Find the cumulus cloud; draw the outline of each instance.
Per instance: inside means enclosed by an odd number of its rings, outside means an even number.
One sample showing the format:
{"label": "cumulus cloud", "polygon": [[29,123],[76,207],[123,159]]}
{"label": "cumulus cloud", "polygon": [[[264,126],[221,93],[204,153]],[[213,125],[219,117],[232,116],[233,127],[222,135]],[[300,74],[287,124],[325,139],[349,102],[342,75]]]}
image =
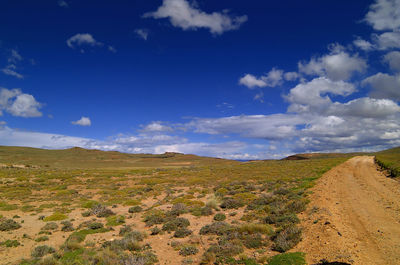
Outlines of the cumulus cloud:
{"label": "cumulus cloud", "polygon": [[73,48],[84,45],[95,46],[100,46],[104,45],[100,42],[96,41],[92,35],[88,33],[78,33],[71,37],[66,41],[68,47]]}
{"label": "cumulus cloud", "polygon": [[239,84],[246,86],[251,89],[255,87],[274,87],[279,85],[282,84],[283,77],[284,73],[283,70],[282,70],[274,68],[266,74],[258,78],[253,75],[249,74],[244,75],[239,81]]}
{"label": "cumulus cloud", "polygon": [[380,34],[373,34],[373,36],[372,38],[378,48],[378,49],[385,50],[395,48],[400,48],[400,31],[396,31],[398,32],[387,32]]}
{"label": "cumulus cloud", "polygon": [[149,35],[149,31],[146,29],[135,29],[135,31],[134,31],[137,35],[138,36],[144,40],[147,40]]}
{"label": "cumulus cloud", "polygon": [[384,61],[389,64],[389,65],[392,70],[400,72],[400,52],[398,51],[392,51],[394,52],[390,52],[384,56]]}
{"label": "cumulus cloud", "polygon": [[144,14],[144,17],[157,19],[168,18],[173,26],[181,28],[184,30],[195,30],[199,28],[206,28],[213,34],[221,34],[227,31],[238,29],[243,23],[247,21],[247,16],[230,16],[226,10],[220,12],[206,13],[198,8],[194,4],[190,4],[187,0],[163,0],[163,4],[155,11]]}
{"label": "cumulus cloud", "polygon": [[391,99],[400,100],[400,74],[395,75],[391,75],[384,73],[378,73],[365,79],[362,83],[364,85],[370,85],[372,88],[370,95],[375,98],[386,98]]}
{"label": "cumulus cloud", "polygon": [[70,122],[74,125],[85,126],[91,126],[91,121],[89,117],[86,117],[82,116],[79,120]]}
{"label": "cumulus cloud", "polygon": [[39,110],[42,106],[42,104],[36,101],[36,100],[32,95],[23,93],[20,89],[14,89],[10,90],[5,88],[0,88],[0,115],[4,111],[14,116],[21,117],[39,117],[43,115]]}
{"label": "cumulus cloud", "polygon": [[400,0],[376,0],[375,3],[370,6],[370,9],[365,18],[365,21],[371,25],[375,30],[394,30],[400,28]]}
{"label": "cumulus cloud", "polygon": [[349,80],[356,71],[361,73],[365,71],[367,67],[366,61],[356,55],[351,55],[345,51],[341,50],[333,49],[330,54],[315,58],[313,58],[308,62],[299,62],[298,67],[300,72],[309,75],[325,76],[335,81],[342,80]]}

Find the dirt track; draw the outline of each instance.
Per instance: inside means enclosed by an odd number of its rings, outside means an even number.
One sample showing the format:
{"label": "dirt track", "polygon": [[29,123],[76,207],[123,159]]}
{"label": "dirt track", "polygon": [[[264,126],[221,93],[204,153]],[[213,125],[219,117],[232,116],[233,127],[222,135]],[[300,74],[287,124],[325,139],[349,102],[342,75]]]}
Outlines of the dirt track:
{"label": "dirt track", "polygon": [[311,201],[308,211],[301,216],[302,223],[304,227],[303,240],[294,250],[306,252],[308,264],[314,264],[322,260],[346,262],[352,264],[380,264],[384,265],[395,264],[400,264],[400,183],[392,179],[385,177],[383,173],[379,172],[371,156],[360,156],[353,158],[331,170],[318,180],[316,186],[312,189],[313,193],[310,197]]}

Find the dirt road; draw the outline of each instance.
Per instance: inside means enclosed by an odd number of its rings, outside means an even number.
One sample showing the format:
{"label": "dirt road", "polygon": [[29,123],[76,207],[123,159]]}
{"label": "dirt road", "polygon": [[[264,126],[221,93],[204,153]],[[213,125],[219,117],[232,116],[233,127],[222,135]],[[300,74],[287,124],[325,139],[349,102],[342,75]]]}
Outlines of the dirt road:
{"label": "dirt road", "polygon": [[400,264],[400,183],[385,176],[377,170],[373,157],[367,156],[361,156],[353,158],[331,170],[318,180],[316,186],[312,189],[313,193],[310,197],[311,201],[309,209],[301,217],[304,228],[303,240],[294,250],[306,252],[308,264],[314,264],[323,259],[330,261],[338,261],[361,265],[373,264],[381,265]]}

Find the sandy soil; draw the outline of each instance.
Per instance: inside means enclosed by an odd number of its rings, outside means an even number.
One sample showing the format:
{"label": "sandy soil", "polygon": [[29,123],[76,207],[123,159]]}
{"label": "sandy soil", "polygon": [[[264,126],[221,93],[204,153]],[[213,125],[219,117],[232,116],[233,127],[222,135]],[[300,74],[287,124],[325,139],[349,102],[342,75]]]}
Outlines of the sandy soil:
{"label": "sandy soil", "polygon": [[309,264],[314,264],[322,260],[346,262],[352,264],[400,264],[400,183],[387,177],[379,171],[374,163],[374,158],[370,156],[360,156],[353,158],[331,170],[318,180],[316,186],[312,189],[313,193],[310,197],[311,201],[308,210],[301,217],[304,228],[303,241],[296,247],[295,251],[302,251],[307,253],[307,260]]}

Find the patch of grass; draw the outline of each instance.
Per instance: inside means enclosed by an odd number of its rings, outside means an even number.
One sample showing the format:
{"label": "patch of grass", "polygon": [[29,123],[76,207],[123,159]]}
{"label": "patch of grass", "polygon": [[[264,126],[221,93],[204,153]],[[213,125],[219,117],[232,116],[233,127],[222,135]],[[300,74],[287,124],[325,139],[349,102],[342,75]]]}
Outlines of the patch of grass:
{"label": "patch of grass", "polygon": [[38,242],[48,241],[49,239],[49,237],[47,236],[43,236],[36,238],[35,241]]}
{"label": "patch of grass", "polygon": [[11,211],[19,208],[18,207],[17,205],[9,204],[4,202],[0,202],[0,211]]}
{"label": "patch of grass", "polygon": [[139,206],[132,206],[134,207],[130,207],[128,210],[129,213],[135,213],[142,212],[143,210],[143,208]]}
{"label": "patch of grass", "polygon": [[300,242],[301,238],[301,229],[295,226],[289,226],[283,230],[278,233],[273,240],[274,244],[273,249],[280,252],[285,252],[290,249],[294,247],[296,244]]}
{"label": "patch of grass", "polygon": [[54,221],[59,221],[67,219],[68,217],[67,215],[57,212],[56,212],[51,215],[44,218],[43,221],[47,222]]}
{"label": "patch of grass", "polygon": [[199,251],[195,246],[189,245],[184,245],[184,247],[183,245],[179,251],[179,255],[185,256],[196,255]]}
{"label": "patch of grass", "polygon": [[41,230],[44,231],[54,230],[58,229],[58,227],[57,223],[53,222],[48,222],[50,223],[44,224],[46,225],[42,227]]}
{"label": "patch of grass", "polygon": [[272,257],[268,260],[268,265],[305,265],[307,264],[305,260],[305,254],[300,252],[296,252],[294,253],[285,253],[276,255]]}
{"label": "patch of grass", "polygon": [[121,225],[125,223],[125,217],[121,215],[112,215],[114,216],[110,216],[106,218],[107,224],[107,226],[116,226]]}
{"label": "patch of grass", "polygon": [[11,247],[18,247],[20,245],[19,241],[15,240],[7,240],[3,242],[0,242],[0,245],[3,246],[10,248]]}

